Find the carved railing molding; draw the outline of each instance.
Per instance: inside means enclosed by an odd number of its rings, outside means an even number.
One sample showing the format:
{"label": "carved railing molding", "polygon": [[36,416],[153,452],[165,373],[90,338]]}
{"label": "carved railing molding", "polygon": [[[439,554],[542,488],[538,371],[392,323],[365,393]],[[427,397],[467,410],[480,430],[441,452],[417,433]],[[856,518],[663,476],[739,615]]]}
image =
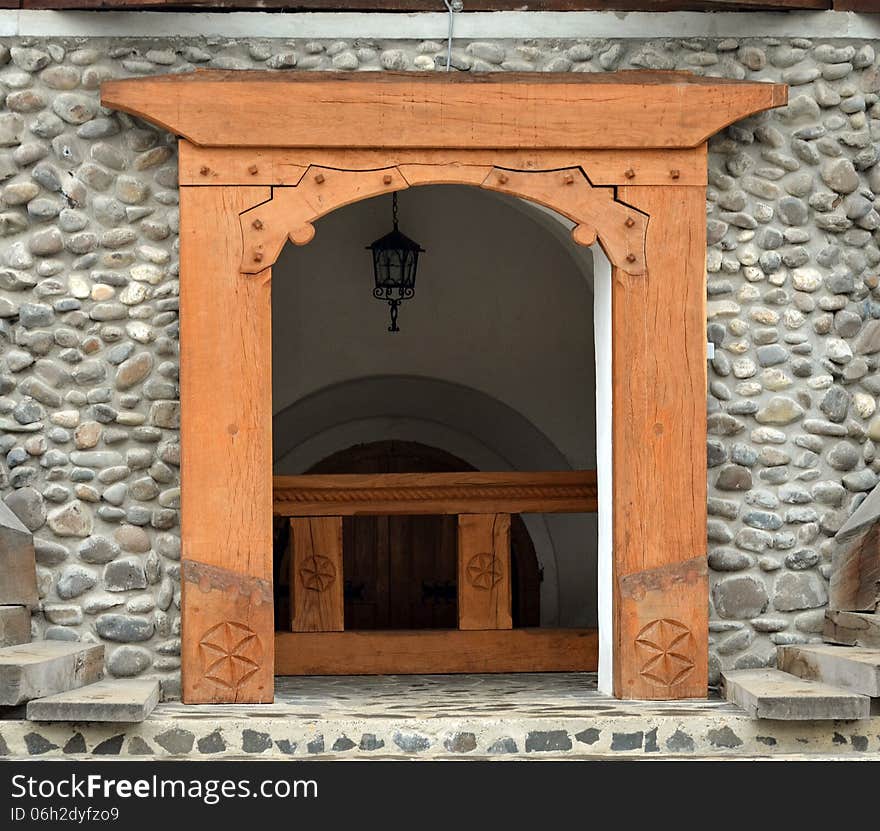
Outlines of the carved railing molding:
{"label": "carved railing molding", "polygon": [[279,516],[330,516],[414,514],[437,515],[534,512],[539,513],[579,512],[590,513],[597,511],[596,471],[586,470],[561,472],[437,473],[311,475],[274,477],[274,515]]}

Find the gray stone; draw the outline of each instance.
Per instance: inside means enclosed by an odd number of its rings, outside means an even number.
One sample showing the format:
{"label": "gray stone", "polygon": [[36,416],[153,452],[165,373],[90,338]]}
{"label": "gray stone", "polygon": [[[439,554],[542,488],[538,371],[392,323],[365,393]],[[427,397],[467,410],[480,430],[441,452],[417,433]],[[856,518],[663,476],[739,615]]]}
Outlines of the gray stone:
{"label": "gray stone", "polygon": [[94,98],[73,92],[56,95],[52,103],[52,109],[58,117],[69,124],[80,125],[90,120],[96,115],[97,107]]}
{"label": "gray stone", "polygon": [[564,730],[547,730],[543,731],[530,731],[526,737],[525,746],[526,753],[533,752],[566,751],[571,749],[572,745],[571,738],[568,732]]}
{"label": "gray stone", "polygon": [[200,753],[207,754],[221,753],[226,750],[227,746],[219,729],[199,739],[196,744]]}
{"label": "gray stone", "polygon": [[148,352],[139,352],[138,354],[122,362],[116,372],[116,388],[120,390],[127,390],[143,381],[153,369],[153,356]]}
{"label": "gray stone", "polygon": [[115,592],[146,588],[147,582],[143,565],[139,558],[134,556],[120,558],[108,563],[104,570],[104,586],[108,591]]}
{"label": "gray stone", "polygon": [[748,491],[752,486],[752,477],[749,469],[740,465],[730,464],[722,467],[716,479],[715,485],[719,490],[732,491]]}
{"label": "gray stone", "polygon": [[154,624],[151,619],[116,613],[101,614],[96,619],[96,630],[99,636],[107,640],[123,643],[129,643],[146,641],[150,639],[154,632]]}
{"label": "gray stone", "polygon": [[787,425],[803,417],[805,410],[791,398],[784,396],[773,396],[763,408],[759,409],[755,416],[756,421],[762,424],[770,424]]}
{"label": "gray stone", "polygon": [[37,490],[31,487],[25,487],[13,491],[4,499],[5,503],[20,520],[29,531],[38,531],[46,522],[47,514],[43,497]]}
{"label": "gray stone", "polygon": [[752,576],[737,576],[724,578],[715,584],[712,590],[712,597],[716,611],[722,618],[731,619],[741,619],[760,616],[766,608],[769,602],[767,591],[762,581]]}
{"label": "gray stone", "polygon": [[154,741],[171,755],[184,755],[189,753],[192,749],[195,739],[194,734],[187,730],[179,728],[172,728],[154,737]]}
{"label": "gray stone", "polygon": [[56,593],[60,599],[72,599],[78,597],[86,592],[97,584],[97,577],[93,571],[78,565],[70,565],[64,567],[59,576],[56,585]]}
{"label": "gray stone", "polygon": [[261,753],[272,748],[273,744],[271,737],[266,733],[249,729],[242,730],[242,748],[245,753]]}
{"label": "gray stone", "polygon": [[827,455],[827,460],[829,465],[836,470],[843,471],[849,471],[855,468],[860,460],[860,453],[858,448],[851,443],[842,441],[834,445]]}
{"label": "gray stone", "polygon": [[89,508],[80,501],[73,501],[48,513],[48,524],[52,531],[59,536],[65,537],[69,536],[82,537],[87,537],[91,534],[93,526],[93,519]]}
{"label": "gray stone", "polygon": [[824,582],[815,574],[811,572],[784,572],[777,577],[774,585],[773,606],[779,611],[795,611],[820,607],[827,603],[827,592]]}

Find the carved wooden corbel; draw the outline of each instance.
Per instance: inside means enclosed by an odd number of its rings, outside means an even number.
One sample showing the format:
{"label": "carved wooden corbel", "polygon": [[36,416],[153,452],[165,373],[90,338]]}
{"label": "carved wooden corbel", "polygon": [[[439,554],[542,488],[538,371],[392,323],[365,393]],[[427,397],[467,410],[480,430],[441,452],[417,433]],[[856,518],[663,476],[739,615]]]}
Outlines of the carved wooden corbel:
{"label": "carved wooden corbel", "polygon": [[572,231],[572,238],[578,245],[589,246],[598,241],[613,265],[632,275],[644,274],[646,270],[645,242],[648,220],[646,215],[616,200],[613,187],[592,187],[580,167],[549,171],[534,171],[526,172],[494,168],[480,186],[487,189],[516,195],[544,206],[565,216],[576,224]]}
{"label": "carved wooden corbel", "polygon": [[407,182],[395,167],[369,171],[350,171],[310,166],[296,187],[273,187],[271,200],[240,214],[243,240],[241,271],[247,274],[256,274],[271,266],[277,259],[287,238],[296,245],[306,245],[315,235],[314,221],[336,209],[361,200],[408,188]]}

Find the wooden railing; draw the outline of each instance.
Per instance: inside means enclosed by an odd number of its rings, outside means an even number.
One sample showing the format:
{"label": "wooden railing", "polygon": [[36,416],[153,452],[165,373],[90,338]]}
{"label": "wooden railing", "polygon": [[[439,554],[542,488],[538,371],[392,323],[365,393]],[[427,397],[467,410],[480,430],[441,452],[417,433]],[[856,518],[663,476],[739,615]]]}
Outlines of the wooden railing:
{"label": "wooden railing", "polygon": [[330,516],[419,514],[434,515],[489,513],[588,513],[597,512],[596,471],[486,473],[482,472],[279,476],[274,477],[274,514],[278,516]]}
{"label": "wooden railing", "polygon": [[[274,477],[274,513],[290,521],[290,595],[292,632],[276,634],[276,675],[537,671],[583,671],[596,669],[598,642],[596,630],[572,629],[512,629],[510,515],[514,513],[588,513],[597,511],[596,471],[568,471],[564,472],[426,473]],[[458,630],[433,630],[346,632],[344,625],[342,517],[398,515],[458,515]]]}

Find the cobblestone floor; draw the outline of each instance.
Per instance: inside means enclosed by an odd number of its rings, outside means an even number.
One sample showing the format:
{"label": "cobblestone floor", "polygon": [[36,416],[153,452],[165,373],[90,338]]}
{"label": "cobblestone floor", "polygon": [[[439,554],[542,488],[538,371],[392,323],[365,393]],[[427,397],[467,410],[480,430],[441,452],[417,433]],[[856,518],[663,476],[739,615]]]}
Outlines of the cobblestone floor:
{"label": "cobblestone floor", "polygon": [[0,721],[0,752],[8,756],[102,756],[172,758],[495,758],[743,758],[876,757],[880,752],[880,716],[856,722],[779,722],[751,720],[743,711],[713,696],[706,699],[674,702],[621,702],[598,693],[594,674],[554,674],[277,678],[275,703],[268,705],[205,705],[161,704],[143,725],[32,723],[12,717]]}

